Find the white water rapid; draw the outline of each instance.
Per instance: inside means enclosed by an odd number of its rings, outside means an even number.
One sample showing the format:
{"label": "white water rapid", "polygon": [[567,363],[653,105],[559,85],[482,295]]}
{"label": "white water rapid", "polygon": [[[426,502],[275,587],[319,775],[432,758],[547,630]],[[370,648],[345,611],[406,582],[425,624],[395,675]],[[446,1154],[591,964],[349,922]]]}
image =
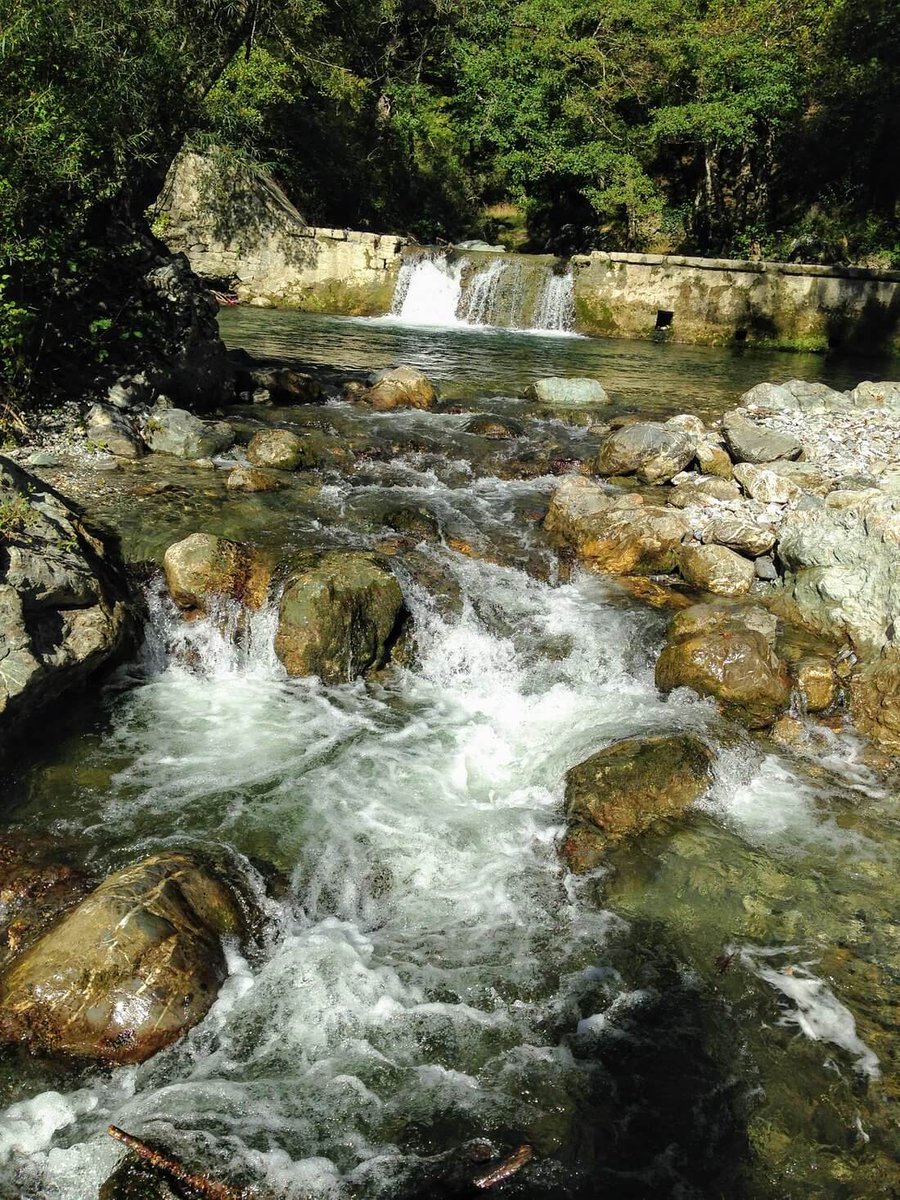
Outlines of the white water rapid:
{"label": "white water rapid", "polygon": [[571,333],[574,327],[574,293],[571,267],[561,271],[555,263],[519,255],[488,255],[468,252],[455,254],[425,252],[406,257],[401,267],[392,307],[393,318],[412,325],[447,327],[496,327],[548,333]]}

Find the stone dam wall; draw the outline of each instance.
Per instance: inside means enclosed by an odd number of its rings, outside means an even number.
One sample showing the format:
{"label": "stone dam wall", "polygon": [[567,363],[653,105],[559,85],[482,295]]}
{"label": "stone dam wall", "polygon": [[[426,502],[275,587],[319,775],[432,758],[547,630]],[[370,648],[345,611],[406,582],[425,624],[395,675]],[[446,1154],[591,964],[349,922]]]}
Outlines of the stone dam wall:
{"label": "stone dam wall", "polygon": [[[590,335],[635,339],[657,339],[703,345],[747,344],[798,350],[900,354],[900,273],[857,268],[597,252],[572,258],[576,331]],[[157,230],[173,251],[183,251],[198,275],[228,284],[243,303],[349,315],[381,315],[390,311],[404,254],[422,252],[397,235],[309,226],[274,181],[260,173],[217,165],[215,160],[186,151],[176,161],[156,206]],[[479,251],[465,251],[471,258],[488,260],[499,256]],[[502,255],[505,262],[520,258],[534,264],[536,256]]]}

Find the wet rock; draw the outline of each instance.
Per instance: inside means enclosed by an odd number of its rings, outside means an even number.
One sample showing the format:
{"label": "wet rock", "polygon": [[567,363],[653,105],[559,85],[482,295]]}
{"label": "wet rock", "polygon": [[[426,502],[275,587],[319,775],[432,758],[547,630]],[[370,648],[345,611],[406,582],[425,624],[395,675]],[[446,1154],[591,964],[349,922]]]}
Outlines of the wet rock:
{"label": "wet rock", "polygon": [[817,655],[811,655],[800,659],[794,670],[795,681],[803,699],[806,709],[811,712],[820,712],[830,707],[835,701],[838,691],[838,682],[831,664],[828,659]]}
{"label": "wet rock", "polygon": [[7,967],[0,977],[0,1039],[25,1043],[35,1051],[54,1052],[113,1063],[139,1063],[182,1036],[205,1015],[227,973],[220,937],[241,933],[241,911],[231,891],[187,856],[165,853],[114,873]]}
{"label": "wet rock", "polygon": [[62,861],[60,847],[49,839],[40,841],[12,834],[0,837],[0,971],[26,946],[35,940],[67,910],[80,900],[91,886],[83,870]]}
{"label": "wet rock", "polygon": [[215,598],[228,598],[236,600],[252,608],[259,608],[265,601],[271,577],[271,565],[263,554],[254,547],[199,531],[170,546],[164,556],[164,572],[169,593],[178,607],[187,611],[205,611]]}
{"label": "wet rock", "polygon": [[650,574],[675,570],[678,548],[690,529],[688,519],[679,511],[644,504],[641,496],[613,494],[591,481],[580,476],[565,476],[552,496],[544,524],[545,530],[558,542],[573,550],[588,566],[616,574]]}
{"label": "wet rock", "polygon": [[205,422],[184,409],[158,407],[151,410],[145,421],[143,434],[146,444],[155,452],[168,454],[186,459],[196,459],[211,456],[227,450],[234,443],[234,432],[226,422]]}
{"label": "wet rock", "polygon": [[862,733],[876,741],[884,749],[895,755],[900,754],[900,654],[895,650],[871,662],[862,663],[851,680],[852,711],[855,724]]}
{"label": "wet rock", "polygon": [[491,439],[505,439],[518,438],[524,435],[525,429],[522,423],[510,418],[488,414],[481,414],[473,417],[465,424],[464,429],[467,433],[474,434]]}
{"label": "wet rock", "polygon": [[144,446],[134,427],[133,422],[123,413],[108,405],[93,404],[85,416],[85,432],[88,440],[118,457],[133,459],[142,456],[144,452]]}
{"label": "wet rock", "polygon": [[133,606],[119,554],[112,543],[90,528],[66,500],[37,477],[0,456],[0,753],[15,749],[10,734],[35,717],[49,703],[82,684],[123,650],[133,629]]}
{"label": "wet rock", "polygon": [[765,582],[772,582],[778,579],[778,571],[774,558],[770,555],[763,555],[755,559],[754,564],[757,578]]}
{"label": "wet rock", "polygon": [[247,450],[247,457],[253,466],[291,471],[303,465],[304,453],[304,439],[290,431],[282,429],[260,430],[251,438]]}
{"label": "wet rock", "polygon": [[379,555],[354,551],[334,551],[323,554],[303,556],[287,580],[281,600],[275,646],[276,653],[290,675],[299,676],[317,675],[326,683],[344,682],[386,665],[405,625],[407,616],[400,585],[384,560]]}
{"label": "wet rock", "polygon": [[605,850],[629,838],[642,834],[661,821],[679,816],[706,791],[711,782],[713,754],[702,740],[689,734],[629,738],[615,743],[569,771],[566,780],[566,814],[568,826],[562,849],[563,856],[572,871],[581,872],[596,866]]}
{"label": "wet rock", "polygon": [[757,424],[738,411],[734,410],[723,416],[722,428],[729,449],[734,460],[739,463],[761,463],[779,459],[796,459],[802,452],[802,445],[793,435],[779,433]]}
{"label": "wet rock", "polygon": [[[252,392],[263,391],[268,392],[268,400],[277,405],[321,404],[325,399],[324,390],[321,382],[311,375],[286,366],[279,367],[260,367],[249,372],[249,377],[244,389]],[[236,382],[240,388],[243,381],[239,374]]]}
{"label": "wet rock", "polygon": [[695,456],[695,440],[690,434],[680,428],[653,422],[639,422],[613,432],[601,446],[597,460],[597,472],[602,475],[615,476],[636,473],[645,483],[656,483],[667,481],[684,469]]}
{"label": "wet rock", "polygon": [[769,636],[760,631],[752,610],[727,609],[705,605],[676,614],[670,626],[668,643],[664,648],[656,665],[656,684],[664,692],[687,686],[701,695],[714,698],[724,713],[755,728],[769,726],[790,702],[791,684],[787,669],[775,653]]}
{"label": "wet rock", "polygon": [[226,487],[232,491],[241,491],[250,493],[271,492],[281,489],[284,485],[283,480],[270,472],[253,466],[238,466],[229,472],[226,481]]}
{"label": "wet rock", "polygon": [[526,389],[525,398],[549,407],[573,407],[605,405],[610,404],[610,398],[605,390],[597,380],[589,378],[546,377],[535,381]]}
{"label": "wet rock", "polygon": [[694,587],[723,596],[740,596],[745,595],[757,576],[752,562],[722,545],[698,545],[684,544],[678,552],[678,567],[683,578]]}
{"label": "wet rock", "polygon": [[774,547],[776,540],[776,532],[771,526],[763,525],[742,514],[725,512],[714,516],[703,528],[701,541],[726,547],[755,558],[768,552]]}
{"label": "wet rock", "polygon": [[417,369],[406,366],[399,366],[379,371],[373,375],[370,387],[361,395],[361,399],[379,411],[388,411],[400,408],[430,409],[435,402],[435,389],[426,375]]}
{"label": "wet rock", "polygon": [[799,496],[800,488],[794,483],[770,470],[748,463],[737,463],[734,468],[734,476],[751,498],[765,504],[773,503],[785,504]]}

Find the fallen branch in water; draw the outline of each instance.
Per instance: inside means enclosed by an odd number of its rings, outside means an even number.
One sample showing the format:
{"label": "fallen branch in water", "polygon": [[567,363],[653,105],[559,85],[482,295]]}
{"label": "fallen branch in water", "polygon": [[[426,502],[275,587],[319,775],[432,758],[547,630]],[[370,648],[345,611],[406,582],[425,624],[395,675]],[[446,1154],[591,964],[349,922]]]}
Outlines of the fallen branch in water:
{"label": "fallen branch in water", "polygon": [[178,1160],[149,1146],[144,1142],[114,1125],[110,1125],[107,1132],[110,1136],[124,1144],[140,1159],[155,1169],[170,1176],[190,1189],[209,1200],[250,1200],[252,1193],[246,1189],[237,1191],[204,1175],[199,1175],[190,1171]]}
{"label": "fallen branch in water", "polygon": [[499,1165],[488,1172],[474,1179],[474,1186],[481,1189],[486,1189],[494,1186],[515,1174],[525,1165],[534,1158],[534,1148],[528,1144],[523,1144],[516,1149],[512,1155],[502,1161]]}

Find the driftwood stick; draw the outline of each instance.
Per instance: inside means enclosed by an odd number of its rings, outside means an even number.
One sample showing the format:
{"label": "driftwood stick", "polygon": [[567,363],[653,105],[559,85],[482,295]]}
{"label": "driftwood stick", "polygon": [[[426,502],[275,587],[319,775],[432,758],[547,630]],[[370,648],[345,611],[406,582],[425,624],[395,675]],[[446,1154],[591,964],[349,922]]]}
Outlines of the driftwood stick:
{"label": "driftwood stick", "polygon": [[476,1188],[485,1189],[492,1187],[515,1174],[526,1164],[534,1158],[535,1153],[533,1147],[528,1144],[522,1144],[513,1153],[490,1171],[478,1177],[473,1181]]}
{"label": "driftwood stick", "polygon": [[249,1200],[253,1193],[245,1189],[237,1191],[204,1175],[196,1174],[190,1171],[178,1160],[153,1148],[134,1136],[111,1124],[107,1132],[112,1137],[121,1142],[133,1152],[136,1156],[156,1170],[169,1175],[208,1200]]}

